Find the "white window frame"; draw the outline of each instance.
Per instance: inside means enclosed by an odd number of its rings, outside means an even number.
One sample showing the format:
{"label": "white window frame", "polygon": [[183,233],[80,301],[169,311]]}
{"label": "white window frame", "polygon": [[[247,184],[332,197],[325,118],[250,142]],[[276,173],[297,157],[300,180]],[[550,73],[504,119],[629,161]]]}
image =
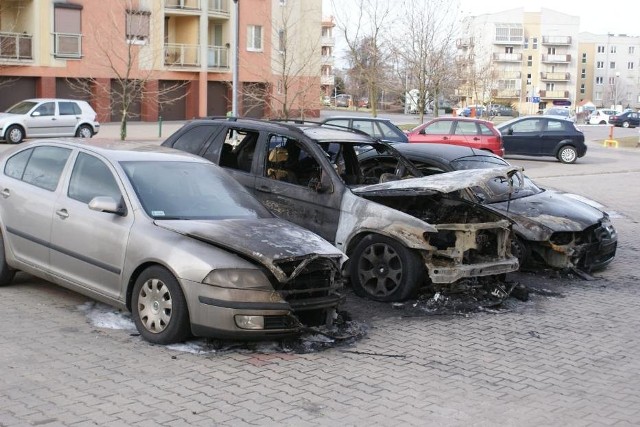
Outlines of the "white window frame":
{"label": "white window frame", "polygon": [[[252,52],[263,52],[263,27],[260,25],[247,25],[247,43],[246,50]],[[258,43],[256,43],[256,36],[259,36]],[[259,34],[255,33],[259,32]],[[258,44],[258,46],[255,45]]]}

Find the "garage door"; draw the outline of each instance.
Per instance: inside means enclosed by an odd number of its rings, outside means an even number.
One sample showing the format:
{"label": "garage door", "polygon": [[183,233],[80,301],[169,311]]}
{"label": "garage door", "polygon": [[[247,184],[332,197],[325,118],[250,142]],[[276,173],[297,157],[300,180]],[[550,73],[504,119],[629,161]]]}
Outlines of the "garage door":
{"label": "garage door", "polygon": [[225,116],[231,109],[231,103],[227,98],[227,84],[222,82],[208,82],[207,95],[207,116]]}
{"label": "garage door", "polygon": [[177,81],[159,81],[159,88],[160,93],[159,100],[159,114],[163,120],[167,121],[186,120],[186,106],[187,82]]}
{"label": "garage door", "polygon": [[36,78],[20,77],[2,76],[0,79],[0,111],[5,111],[13,105],[25,99],[36,97]]}

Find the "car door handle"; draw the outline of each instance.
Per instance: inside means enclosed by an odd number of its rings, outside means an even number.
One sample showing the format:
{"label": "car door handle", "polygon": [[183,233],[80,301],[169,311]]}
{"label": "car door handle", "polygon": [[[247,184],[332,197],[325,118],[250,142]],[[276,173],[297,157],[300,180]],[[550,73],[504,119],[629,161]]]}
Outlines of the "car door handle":
{"label": "car door handle", "polygon": [[57,120],[54,116],[51,120],[53,121]]}
{"label": "car door handle", "polygon": [[69,217],[68,211],[67,210],[63,208],[56,211],[56,213],[61,219],[65,219]]}
{"label": "car door handle", "polygon": [[5,197],[5,199],[9,197],[11,193],[9,189],[8,188],[4,188],[0,194],[1,194],[4,199]]}
{"label": "car door handle", "polygon": [[445,136],[444,138],[443,136],[443,140],[449,140],[449,138]]}
{"label": "car door handle", "polygon": [[256,187],[256,190],[261,192],[270,193],[272,192],[271,188],[269,186],[263,185],[259,185],[261,186]]}

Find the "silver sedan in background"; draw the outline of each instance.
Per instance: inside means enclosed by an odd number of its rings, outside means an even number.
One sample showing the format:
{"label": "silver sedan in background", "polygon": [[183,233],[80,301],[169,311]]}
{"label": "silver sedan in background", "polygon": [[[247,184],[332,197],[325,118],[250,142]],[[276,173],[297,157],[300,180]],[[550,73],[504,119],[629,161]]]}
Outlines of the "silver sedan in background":
{"label": "silver sedan in background", "polygon": [[154,145],[93,140],[38,140],[8,149],[0,157],[0,286],[10,284],[16,271],[21,270],[119,308],[130,310],[141,336],[150,342],[164,344],[183,341],[194,335],[227,338],[270,338],[296,335],[305,327],[329,324],[344,297],[340,293],[341,281],[339,271],[345,256],[329,243],[307,230],[275,217],[221,168],[197,156]]}

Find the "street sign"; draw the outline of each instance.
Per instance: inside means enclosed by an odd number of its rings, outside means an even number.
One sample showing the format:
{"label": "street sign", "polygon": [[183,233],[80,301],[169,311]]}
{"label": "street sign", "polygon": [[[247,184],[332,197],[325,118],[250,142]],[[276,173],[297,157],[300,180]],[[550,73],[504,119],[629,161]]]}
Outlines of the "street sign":
{"label": "street sign", "polygon": [[532,97],[531,98],[531,102],[535,103],[539,103],[540,101],[540,97],[534,97],[536,96]]}

